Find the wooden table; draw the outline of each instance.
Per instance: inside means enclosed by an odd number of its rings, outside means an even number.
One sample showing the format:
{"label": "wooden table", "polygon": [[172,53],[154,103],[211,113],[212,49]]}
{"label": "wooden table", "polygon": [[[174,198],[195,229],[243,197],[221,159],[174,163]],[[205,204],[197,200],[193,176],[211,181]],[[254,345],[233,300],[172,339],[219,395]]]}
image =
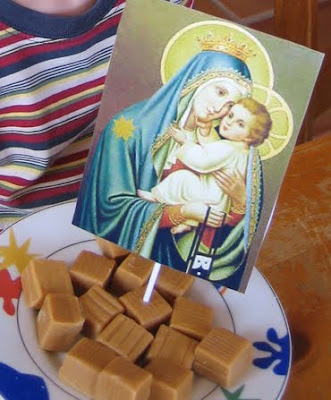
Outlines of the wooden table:
{"label": "wooden table", "polygon": [[330,371],[331,367],[331,135],[305,143],[295,148],[280,194],[272,224],[263,245],[256,264],[258,268],[266,277],[278,295],[287,315],[291,333],[293,349],[293,358],[290,378],[283,400],[327,400],[331,399]]}

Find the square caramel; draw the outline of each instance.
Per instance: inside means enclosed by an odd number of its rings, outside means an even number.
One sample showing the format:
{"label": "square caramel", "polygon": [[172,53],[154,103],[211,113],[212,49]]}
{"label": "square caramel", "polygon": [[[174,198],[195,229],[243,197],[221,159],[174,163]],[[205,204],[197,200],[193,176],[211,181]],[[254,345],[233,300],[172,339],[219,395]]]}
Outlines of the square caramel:
{"label": "square caramel", "polygon": [[113,259],[118,263],[122,262],[130,253],[130,251],[118,245],[103,238],[96,236],[95,238],[96,242],[103,255],[107,257],[108,258]]}
{"label": "square caramel", "polygon": [[99,286],[93,286],[84,294],[79,299],[80,303],[85,316],[85,321],[83,329],[83,334],[91,338],[95,339],[96,337],[113,318],[117,315],[124,312],[124,306],[112,295]]}
{"label": "square caramel", "polygon": [[212,308],[205,305],[184,297],[178,297],[175,301],[172,315],[170,321],[170,327],[187,335],[197,340],[200,340],[205,337],[212,328],[214,312]]}
{"label": "square caramel", "polygon": [[251,364],[253,355],[253,348],[251,342],[245,338],[230,331],[223,328],[217,327],[210,331],[207,335],[199,344],[196,348],[195,353],[195,358],[193,366],[194,371],[210,380],[215,382],[226,388],[228,388],[238,383],[238,381]]}
{"label": "square caramel", "polygon": [[107,285],[116,267],[116,261],[90,251],[83,250],[74,261],[69,271],[76,293],[81,294],[86,292],[90,288],[95,285],[105,288]]}
{"label": "square caramel", "polygon": [[111,291],[117,295],[121,295],[138,287],[140,287],[146,284],[149,278],[151,273],[154,266],[154,262],[139,255],[140,254],[132,253],[131,252],[119,266],[116,271],[111,282]]}
{"label": "square caramel", "polygon": [[161,325],[158,330],[156,335],[147,353],[146,358],[147,361],[160,358],[167,359],[177,364],[189,369],[192,367],[195,349],[199,342],[165,325]]}
{"label": "square caramel", "polygon": [[119,314],[111,321],[97,337],[97,341],[110,348],[121,356],[129,359],[130,361],[135,362],[138,358],[147,348],[153,340],[153,335],[133,320],[125,315]]}
{"label": "square caramel", "polygon": [[181,272],[169,267],[162,265],[157,281],[155,286],[158,291],[171,305],[177,297],[184,296],[188,291],[194,283],[195,277],[192,275]]}
{"label": "square caramel", "polygon": [[172,312],[172,308],[155,289],[153,292],[149,302],[144,302],[143,299],[146,288],[144,285],[143,287],[139,287],[125,294],[118,299],[124,306],[126,310],[126,314],[135,320],[147,330],[152,331],[158,328],[163,323],[167,322]]}
{"label": "square caramel", "polygon": [[152,382],[152,374],[129,361],[129,360],[119,356],[111,361],[100,373],[98,377],[96,387],[94,399],[97,400],[146,400],[150,399],[150,394]]}
{"label": "square caramel", "polygon": [[98,342],[84,337],[74,345],[66,355],[59,370],[59,377],[62,382],[89,397],[94,397],[97,380],[99,374],[117,355],[115,352]]}
{"label": "square caramel", "polygon": [[51,293],[46,296],[43,304],[37,316],[37,329],[39,344],[42,349],[50,351],[55,351],[59,352],[68,350],[74,343],[83,327],[84,320],[79,303],[78,298],[70,294],[53,294]]}
{"label": "square caramel", "polygon": [[67,265],[64,261],[51,260],[51,259],[36,258],[31,260],[23,271],[21,278],[23,293],[26,305],[30,308],[40,309],[43,303],[45,296],[49,293],[61,293],[74,294],[73,287],[68,270]]}
{"label": "square caramel", "polygon": [[151,394],[150,399],[165,400],[191,400],[193,388],[193,378],[194,376],[192,371],[169,360],[165,359],[154,359],[144,368],[148,371],[151,372],[153,376],[153,380],[151,388]]}

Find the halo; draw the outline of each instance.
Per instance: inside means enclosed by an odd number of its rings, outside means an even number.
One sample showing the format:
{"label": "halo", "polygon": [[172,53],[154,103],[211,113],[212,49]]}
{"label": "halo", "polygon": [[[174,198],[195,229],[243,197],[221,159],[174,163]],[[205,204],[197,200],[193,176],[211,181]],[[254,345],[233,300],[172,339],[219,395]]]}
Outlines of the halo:
{"label": "halo", "polygon": [[260,42],[251,33],[235,24],[223,21],[209,20],[191,24],[177,32],[168,42],[164,50],[161,61],[161,78],[164,85],[179,69],[185,65],[190,58],[201,51],[201,48],[198,39],[205,36],[210,33],[216,36],[225,36],[231,34],[234,40],[239,43],[245,43],[254,51],[254,56],[247,59],[246,63],[250,71],[253,82],[259,84],[272,88],[274,83],[274,74],[270,58],[267,52]]}
{"label": "halo", "polygon": [[260,154],[261,159],[264,160],[274,157],[282,151],[286,147],[289,142],[293,132],[293,118],[291,110],[284,99],[276,92],[272,89],[258,84],[253,84],[252,98],[253,98],[266,106],[272,120],[272,127],[268,138],[260,145],[257,148]]}

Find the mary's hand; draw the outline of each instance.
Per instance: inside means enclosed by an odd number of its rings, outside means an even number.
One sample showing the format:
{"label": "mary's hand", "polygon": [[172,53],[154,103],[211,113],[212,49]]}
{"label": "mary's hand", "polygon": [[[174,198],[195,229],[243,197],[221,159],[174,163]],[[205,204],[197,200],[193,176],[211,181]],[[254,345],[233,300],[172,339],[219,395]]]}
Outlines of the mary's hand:
{"label": "mary's hand", "polygon": [[[204,222],[205,218],[208,208],[208,206],[202,203],[188,203],[181,207],[181,215],[187,219],[192,219],[200,223]],[[215,210],[211,207],[207,221],[207,226],[214,228],[218,228],[218,227],[222,226],[224,215],[224,213]]]}
{"label": "mary's hand", "polygon": [[246,202],[246,186],[245,182],[244,177],[237,173],[234,175],[230,175],[224,172],[220,171],[213,172],[213,175],[217,183],[222,190],[231,198],[232,202],[232,208],[239,210],[245,210]]}

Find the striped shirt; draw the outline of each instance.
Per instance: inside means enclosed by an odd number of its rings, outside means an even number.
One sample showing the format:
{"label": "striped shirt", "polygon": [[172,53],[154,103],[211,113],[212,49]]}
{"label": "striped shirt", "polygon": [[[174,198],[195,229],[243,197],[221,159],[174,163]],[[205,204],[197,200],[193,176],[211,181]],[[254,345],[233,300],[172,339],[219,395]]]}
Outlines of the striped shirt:
{"label": "striped shirt", "polygon": [[[81,17],[57,17],[41,14],[18,5],[10,0],[0,0],[0,7],[0,231],[17,219],[45,206],[66,201],[77,197],[78,192],[100,102],[109,62],[116,36],[116,32],[125,4],[125,0],[98,0],[93,8]],[[188,0],[187,5],[192,6],[194,0]],[[180,4],[182,0],[170,0]]]}

